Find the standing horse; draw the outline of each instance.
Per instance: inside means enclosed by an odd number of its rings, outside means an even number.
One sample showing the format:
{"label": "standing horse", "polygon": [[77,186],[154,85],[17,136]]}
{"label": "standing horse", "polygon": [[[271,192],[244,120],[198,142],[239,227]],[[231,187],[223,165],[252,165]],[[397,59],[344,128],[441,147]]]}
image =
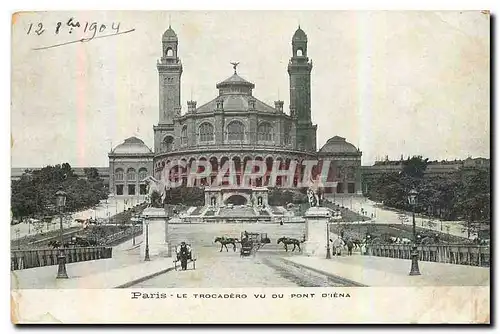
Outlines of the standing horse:
{"label": "standing horse", "polygon": [[288,245],[289,245],[293,244],[294,248],[293,246],[292,252],[295,251],[296,247],[298,247],[298,250],[301,251],[300,244],[304,242],[306,240],[300,241],[298,239],[285,237],[282,237],[277,240],[277,244],[283,243],[286,253],[288,250]]}
{"label": "standing horse", "polygon": [[153,176],[149,176],[142,180],[146,183],[147,191],[147,197],[148,207],[151,207],[153,203],[151,203],[151,195],[155,192],[157,192],[160,196],[160,203],[164,203],[163,202],[165,198],[167,188],[163,181],[155,179]]}
{"label": "standing horse", "polygon": [[230,238],[226,237],[222,236],[224,237],[216,237],[216,240],[215,238],[214,243],[220,242],[221,243],[221,247],[220,251],[221,253],[224,246],[226,249],[226,251],[228,251],[227,244],[232,244],[233,246],[233,251],[236,251],[236,243],[238,243],[240,241],[236,238]]}

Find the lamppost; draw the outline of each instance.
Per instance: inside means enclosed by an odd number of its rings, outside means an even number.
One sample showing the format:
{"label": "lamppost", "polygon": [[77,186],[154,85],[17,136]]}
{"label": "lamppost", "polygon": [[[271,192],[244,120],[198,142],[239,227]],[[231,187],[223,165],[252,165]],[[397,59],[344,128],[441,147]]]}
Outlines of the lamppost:
{"label": "lamppost", "polygon": [[140,219],[138,215],[136,215],[131,219],[132,223],[132,227],[133,241],[133,246],[137,245],[136,244],[135,235],[135,227],[136,223],[140,221]]}
{"label": "lamppost", "polygon": [[149,222],[146,218],[146,220],[143,220],[145,224],[146,228],[146,239],[145,252],[145,256],[144,261],[150,261],[149,252],[149,241],[148,237],[149,233]]}
{"label": "lamppost", "polygon": [[330,219],[332,218],[329,218],[326,224],[327,230],[326,237],[327,235],[327,248],[326,259],[331,259],[330,242]]}
{"label": "lamppost", "polygon": [[18,227],[15,231],[17,242],[17,249],[20,250],[20,230]]}
{"label": "lamppost", "polygon": [[67,279],[68,277],[66,269],[66,258],[63,245],[64,245],[63,226],[63,212],[66,201],[66,193],[62,190],[61,186],[55,195],[56,197],[56,205],[59,210],[60,218],[60,252],[58,258],[58,268],[57,279]]}
{"label": "lamppost", "polygon": [[409,193],[408,199],[409,203],[412,207],[412,215],[413,237],[413,243],[411,255],[411,269],[409,275],[412,276],[421,275],[418,264],[418,260],[417,239],[416,230],[415,213],[415,209],[417,198],[418,192],[413,188]]}

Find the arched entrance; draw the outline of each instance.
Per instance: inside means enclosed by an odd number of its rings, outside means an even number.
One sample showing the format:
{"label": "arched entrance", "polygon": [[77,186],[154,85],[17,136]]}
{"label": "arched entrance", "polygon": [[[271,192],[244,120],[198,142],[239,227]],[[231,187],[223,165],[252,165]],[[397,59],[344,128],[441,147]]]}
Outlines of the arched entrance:
{"label": "arched entrance", "polygon": [[247,203],[247,198],[243,196],[238,194],[235,194],[228,197],[225,202],[226,204],[241,205],[246,205]]}

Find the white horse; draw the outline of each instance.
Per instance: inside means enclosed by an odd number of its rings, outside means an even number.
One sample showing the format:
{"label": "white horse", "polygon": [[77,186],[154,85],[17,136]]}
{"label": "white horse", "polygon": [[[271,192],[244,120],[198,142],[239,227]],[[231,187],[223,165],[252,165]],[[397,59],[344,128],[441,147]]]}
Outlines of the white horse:
{"label": "white horse", "polygon": [[152,206],[151,200],[151,196],[153,192],[157,192],[160,196],[160,200],[162,204],[163,203],[166,193],[167,188],[163,181],[155,179],[153,176],[148,176],[143,180],[146,184],[147,190],[147,194],[146,198],[147,202],[149,202],[148,206]]}
{"label": "white horse", "polygon": [[311,207],[319,206],[319,198],[317,194],[315,193],[313,189],[309,188],[307,191],[307,195],[310,206]]}

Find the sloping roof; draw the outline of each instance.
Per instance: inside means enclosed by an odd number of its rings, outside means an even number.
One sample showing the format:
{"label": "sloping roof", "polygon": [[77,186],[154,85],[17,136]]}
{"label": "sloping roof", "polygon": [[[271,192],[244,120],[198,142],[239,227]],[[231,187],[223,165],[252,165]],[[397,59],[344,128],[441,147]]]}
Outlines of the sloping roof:
{"label": "sloping roof", "polygon": [[169,26],[169,27],[164,33],[162,37],[162,41],[177,41],[178,39],[176,34],[174,30]]}
{"label": "sloping roof", "polygon": [[307,36],[303,30],[299,26],[297,30],[295,32],[292,38],[292,41],[303,41],[307,42]]}
{"label": "sloping roof", "polygon": [[235,72],[232,76],[221,82],[216,85],[216,88],[219,88],[223,86],[232,85],[243,85],[248,86],[254,88],[254,84],[246,80],[241,77],[236,73]]}
{"label": "sloping roof", "polygon": [[217,97],[205,104],[199,107],[195,112],[198,113],[213,112],[216,108],[216,100],[220,98],[223,100],[223,108],[225,112],[238,111],[248,111],[249,103],[249,99],[255,99],[255,110],[262,112],[274,113],[275,109],[267,104],[261,101],[250,95],[240,94],[229,94],[227,95],[222,95]]}
{"label": "sloping roof", "polygon": [[346,141],[346,139],[342,137],[338,136],[333,136],[335,137],[330,138],[326,143],[320,150],[320,152],[329,153],[354,153],[358,152],[358,149],[352,144]]}
{"label": "sloping roof", "polygon": [[117,146],[116,147],[112,152],[112,153],[119,154],[147,154],[152,153],[151,149],[146,145],[145,145],[143,141],[136,137],[131,137],[126,139],[123,143]]}

